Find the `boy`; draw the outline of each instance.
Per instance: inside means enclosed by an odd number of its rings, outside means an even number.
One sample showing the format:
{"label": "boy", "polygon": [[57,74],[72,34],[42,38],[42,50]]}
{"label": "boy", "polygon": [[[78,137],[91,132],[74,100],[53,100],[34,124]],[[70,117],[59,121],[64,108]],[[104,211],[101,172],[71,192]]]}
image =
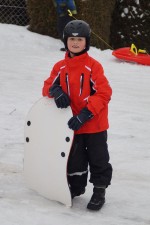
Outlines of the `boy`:
{"label": "boy", "polygon": [[91,33],[89,25],[85,22],[81,20],[74,20],[69,22],[64,29],[64,44],[67,51],[64,59],[55,64],[48,79],[44,83],[43,92],[43,96],[53,97],[58,108],[65,108],[70,106],[74,116],[67,122],[70,129],[74,130],[74,139],[69,157],[67,170],[68,174],[68,181],[72,197],[78,196],[84,193],[87,184],[88,166],[90,170],[90,182],[93,183],[93,194],[90,201],[87,206],[88,209],[95,210],[99,210],[105,202],[105,189],[110,185],[112,174],[112,167],[109,161],[109,156],[107,144],[108,114],[108,104],[111,98],[112,90],[104,74],[103,69],[100,63],[88,55],[87,51],[89,50],[90,44],[90,33]]}

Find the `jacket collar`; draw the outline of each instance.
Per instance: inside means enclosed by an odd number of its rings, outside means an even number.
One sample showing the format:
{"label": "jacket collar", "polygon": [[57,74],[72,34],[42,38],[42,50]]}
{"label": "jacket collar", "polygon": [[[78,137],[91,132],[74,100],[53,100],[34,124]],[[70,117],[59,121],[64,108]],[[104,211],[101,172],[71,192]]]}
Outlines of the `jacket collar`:
{"label": "jacket collar", "polygon": [[71,67],[75,67],[81,65],[83,64],[81,63],[84,63],[88,56],[88,53],[87,52],[83,54],[78,56],[74,56],[73,58],[69,57],[69,52],[66,52],[65,59],[67,66]]}

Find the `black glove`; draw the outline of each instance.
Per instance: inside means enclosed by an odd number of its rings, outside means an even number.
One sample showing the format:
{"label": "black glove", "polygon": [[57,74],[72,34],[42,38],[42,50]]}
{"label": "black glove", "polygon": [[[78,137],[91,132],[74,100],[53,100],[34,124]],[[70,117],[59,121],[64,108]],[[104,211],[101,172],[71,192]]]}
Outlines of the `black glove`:
{"label": "black glove", "polygon": [[62,89],[59,85],[55,84],[50,88],[49,92],[52,97],[54,97],[55,102],[58,108],[67,108],[70,104],[70,100],[68,96]]}
{"label": "black glove", "polygon": [[68,124],[69,128],[73,130],[77,130],[87,121],[93,117],[93,115],[87,108],[83,108],[80,113],[81,114],[76,115],[78,116],[73,116],[68,122]]}

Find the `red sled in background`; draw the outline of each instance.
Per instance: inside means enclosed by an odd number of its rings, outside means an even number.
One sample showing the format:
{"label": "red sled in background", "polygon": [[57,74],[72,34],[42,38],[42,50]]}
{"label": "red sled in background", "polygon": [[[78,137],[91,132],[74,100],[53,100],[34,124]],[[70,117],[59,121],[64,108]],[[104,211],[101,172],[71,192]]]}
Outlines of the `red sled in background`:
{"label": "red sled in background", "polygon": [[138,49],[136,47],[133,43],[131,46],[132,47],[126,47],[117,49],[112,52],[112,55],[121,60],[132,62],[134,62],[145,65],[149,65],[150,67],[150,56],[147,52],[146,50]]}

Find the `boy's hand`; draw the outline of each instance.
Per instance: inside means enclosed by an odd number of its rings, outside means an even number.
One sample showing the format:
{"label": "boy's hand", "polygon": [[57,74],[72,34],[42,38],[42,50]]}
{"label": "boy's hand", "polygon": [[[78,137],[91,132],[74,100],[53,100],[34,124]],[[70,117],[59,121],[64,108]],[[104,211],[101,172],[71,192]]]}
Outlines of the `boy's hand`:
{"label": "boy's hand", "polygon": [[73,130],[77,130],[87,121],[93,117],[93,115],[87,108],[83,108],[80,113],[81,114],[76,115],[78,116],[73,116],[68,122],[68,124],[69,128]]}
{"label": "boy's hand", "polygon": [[55,84],[50,88],[49,92],[52,97],[54,97],[55,102],[57,107],[60,108],[67,108],[70,104],[70,100],[68,96],[62,89],[59,85]]}

